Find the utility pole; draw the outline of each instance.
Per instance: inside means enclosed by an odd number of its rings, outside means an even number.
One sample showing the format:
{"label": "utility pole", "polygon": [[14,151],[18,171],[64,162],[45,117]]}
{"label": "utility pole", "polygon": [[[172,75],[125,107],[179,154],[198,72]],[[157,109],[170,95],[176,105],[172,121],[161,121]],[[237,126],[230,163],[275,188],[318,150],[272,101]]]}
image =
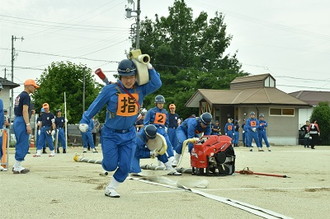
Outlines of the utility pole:
{"label": "utility pole", "polygon": [[[140,7],[140,0],[137,0],[137,10],[135,10],[135,7],[134,0],[128,0],[128,3],[132,5],[133,5],[133,9],[128,6],[125,10],[126,10],[126,16],[127,18],[136,17],[136,49],[139,49],[140,47],[140,16],[141,12]],[[137,13],[134,15],[132,15],[132,12]]]}
{"label": "utility pole", "polygon": [[[11,80],[14,84],[14,66],[15,54],[14,41],[15,41],[19,39],[22,41],[25,39],[22,37],[19,38],[13,35],[12,34],[11,41],[12,45],[10,46],[12,46],[11,51]],[[14,96],[13,91],[13,87],[11,90],[10,100],[9,117],[11,121],[12,116],[13,106],[13,98]]]}

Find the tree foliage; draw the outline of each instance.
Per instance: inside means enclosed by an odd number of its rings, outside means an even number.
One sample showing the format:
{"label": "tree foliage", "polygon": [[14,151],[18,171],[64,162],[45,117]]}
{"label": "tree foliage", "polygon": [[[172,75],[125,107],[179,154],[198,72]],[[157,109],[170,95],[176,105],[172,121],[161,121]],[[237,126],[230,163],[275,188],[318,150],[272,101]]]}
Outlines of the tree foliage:
{"label": "tree foliage", "polygon": [[330,143],[330,110],[329,103],[327,102],[320,102],[318,106],[315,107],[312,113],[310,121],[312,122],[315,120],[316,120],[319,126],[321,135],[320,136],[320,144],[327,145],[329,145]]}
{"label": "tree foliage", "polygon": [[47,102],[50,106],[50,110],[54,113],[56,109],[60,109],[64,110],[64,92],[66,92],[67,112],[67,118],[69,119],[69,123],[77,123],[81,119],[83,108],[83,82],[85,77],[85,108],[86,110],[97,95],[100,89],[100,85],[96,84],[91,73],[91,69],[81,64],[78,65],[70,62],[53,62],[42,74],[38,82],[40,86],[33,95],[36,111],[39,113],[43,103]]}
{"label": "tree foliage", "polygon": [[[173,103],[177,104],[177,110],[184,118],[195,112],[199,109],[190,109],[183,106],[196,90],[201,88],[208,89],[228,89],[231,82],[235,77],[245,75],[241,70],[241,65],[236,57],[236,53],[232,55],[224,53],[231,43],[232,36],[226,34],[226,26],[223,15],[217,11],[214,17],[209,19],[207,13],[202,12],[194,19],[192,9],[187,6],[184,0],[175,0],[173,6],[169,8],[169,17],[159,17],[157,14],[154,21],[147,17],[141,22],[140,45],[142,52],[150,55],[152,63],[161,75],[163,86],[157,93],[164,95],[168,104]],[[144,106],[150,108],[153,104],[153,95],[147,97]]]}

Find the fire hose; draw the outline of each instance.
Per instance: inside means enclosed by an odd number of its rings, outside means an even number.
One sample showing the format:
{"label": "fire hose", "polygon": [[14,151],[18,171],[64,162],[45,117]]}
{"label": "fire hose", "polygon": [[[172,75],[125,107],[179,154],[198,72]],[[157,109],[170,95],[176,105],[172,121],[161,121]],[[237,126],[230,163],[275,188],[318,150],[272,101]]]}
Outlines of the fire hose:
{"label": "fire hose", "polygon": [[277,177],[286,178],[290,178],[286,175],[273,174],[263,173],[254,172],[249,169],[249,167],[248,167],[244,168],[245,169],[239,171],[235,171],[235,173],[238,173],[248,175],[257,175],[270,176]]}

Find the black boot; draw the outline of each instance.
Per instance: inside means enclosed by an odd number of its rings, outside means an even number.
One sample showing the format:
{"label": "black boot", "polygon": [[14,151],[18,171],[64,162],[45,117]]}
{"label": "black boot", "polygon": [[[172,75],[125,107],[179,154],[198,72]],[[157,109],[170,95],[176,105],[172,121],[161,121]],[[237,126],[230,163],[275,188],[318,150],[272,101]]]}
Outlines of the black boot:
{"label": "black boot", "polygon": [[47,154],[46,149],[47,148],[43,148],[43,154]]}
{"label": "black boot", "polygon": [[63,152],[64,153],[66,153],[66,149],[64,147]]}
{"label": "black boot", "polygon": [[57,153],[60,153],[60,151],[58,147],[57,149]]}

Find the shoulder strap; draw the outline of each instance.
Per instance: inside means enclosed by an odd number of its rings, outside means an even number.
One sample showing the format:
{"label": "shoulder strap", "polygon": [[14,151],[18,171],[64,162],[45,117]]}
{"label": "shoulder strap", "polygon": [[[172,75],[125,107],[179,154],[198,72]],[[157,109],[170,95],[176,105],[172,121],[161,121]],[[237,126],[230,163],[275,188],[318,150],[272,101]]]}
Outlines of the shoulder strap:
{"label": "shoulder strap", "polygon": [[140,107],[140,105],[134,96],[123,86],[119,83],[115,83],[123,90],[124,90],[124,92],[130,96],[134,101],[135,103],[138,107],[139,109]]}

